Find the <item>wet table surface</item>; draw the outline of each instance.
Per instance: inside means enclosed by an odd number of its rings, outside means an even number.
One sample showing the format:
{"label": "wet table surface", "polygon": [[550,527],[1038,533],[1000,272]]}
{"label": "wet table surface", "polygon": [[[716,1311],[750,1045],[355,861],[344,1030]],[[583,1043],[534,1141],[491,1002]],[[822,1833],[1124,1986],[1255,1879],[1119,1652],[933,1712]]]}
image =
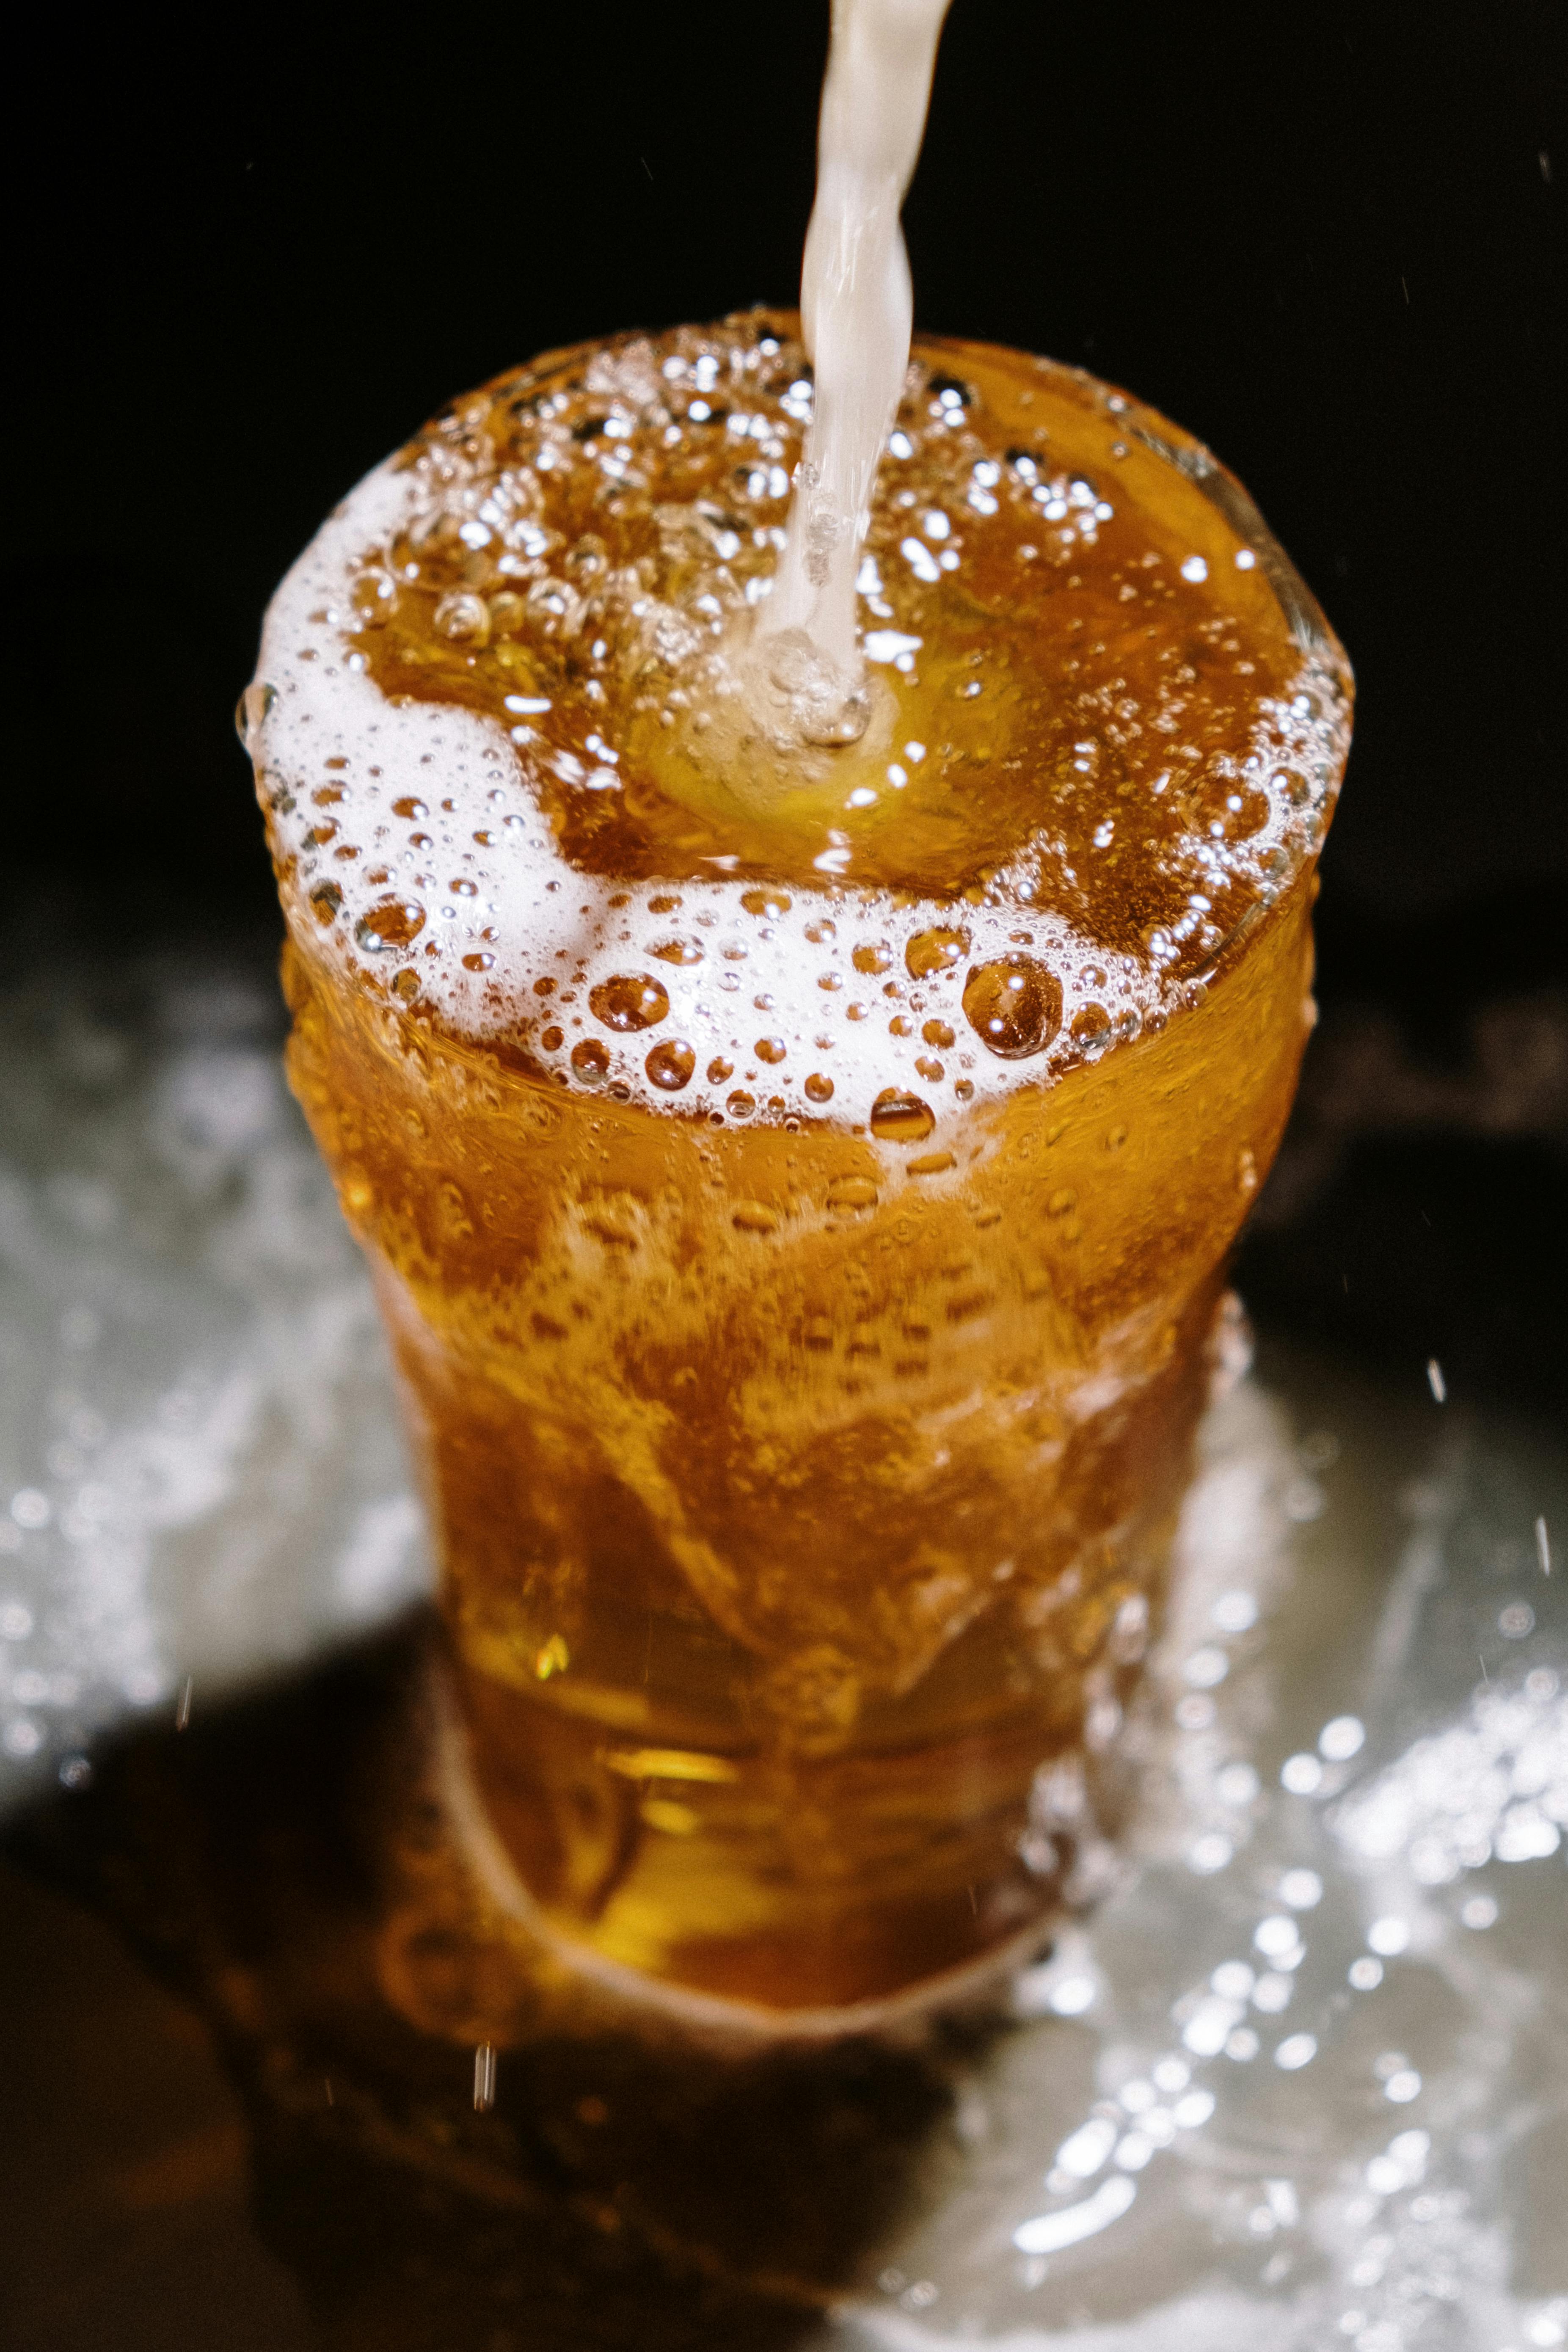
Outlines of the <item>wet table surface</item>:
{"label": "wet table surface", "polygon": [[[1131,1737],[1142,1794],[1093,1906],[1062,1922],[1050,1953],[980,2009],[890,2042],[809,2053],[687,2051],[519,1986],[530,1966],[471,1882],[427,1769],[440,1649],[369,1287],[278,1072],[275,1001],[264,965],[153,960],[91,991],[38,985],[8,1006],[0,1080],[10,1114],[0,1176],[0,1765],[8,1855],[0,1969],[0,2199],[10,2227],[0,2291],[7,2342],[47,2352],[108,2344],[574,2352],[576,2347],[1117,2352],[1425,2348],[1516,2352],[1568,2339],[1568,1464],[1547,1425],[1476,1409],[1436,1373],[1382,1379],[1263,1328],[1254,1369],[1213,1406],[1183,1531],[1169,1627]],[[474,2112],[474,2043],[498,2046],[495,2106]]]}

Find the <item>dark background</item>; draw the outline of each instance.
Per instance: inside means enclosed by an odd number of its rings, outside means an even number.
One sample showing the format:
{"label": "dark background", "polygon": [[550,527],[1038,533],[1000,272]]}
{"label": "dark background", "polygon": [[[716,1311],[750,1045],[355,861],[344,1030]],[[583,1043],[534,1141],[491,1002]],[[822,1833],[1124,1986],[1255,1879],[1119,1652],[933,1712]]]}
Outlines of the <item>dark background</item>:
{"label": "dark background", "polygon": [[[1477,1012],[1568,982],[1568,794],[1564,782],[1562,245],[1563,8],[1538,0],[1083,12],[1023,0],[954,0],[908,223],[920,322],[1081,360],[1195,429],[1246,479],[1350,646],[1362,685],[1356,751],[1325,863],[1320,935],[1325,1026],[1373,1006],[1395,1023],[1394,1055],[1481,1087],[1457,1110],[1409,1110],[1377,1141],[1379,1082],[1336,1112],[1363,1153],[1479,1150],[1447,1251],[1388,1301],[1388,1234],[1366,1240],[1369,1288],[1336,1261],[1250,1280],[1294,1317],[1378,1344],[1458,1345],[1422,1302],[1497,1290],[1500,1224],[1561,1251],[1561,1091],[1500,1114],[1475,1055]],[[10,655],[6,845],[11,905],[89,908],[94,928],[277,929],[258,825],[230,718],[269,590],[338,495],[451,394],[540,349],[597,332],[793,297],[809,201],[826,6],[608,8],[438,12],[407,25],[365,6],[256,21],[245,49],[216,17],[167,28],[124,17],[89,41],[60,10],[25,106],[37,118],[12,193],[15,413],[4,539]],[[1506,1382],[1517,1337],[1492,1335],[1477,1358]],[[1563,1360],[1544,1322],[1525,1352],[1539,1365]]]}

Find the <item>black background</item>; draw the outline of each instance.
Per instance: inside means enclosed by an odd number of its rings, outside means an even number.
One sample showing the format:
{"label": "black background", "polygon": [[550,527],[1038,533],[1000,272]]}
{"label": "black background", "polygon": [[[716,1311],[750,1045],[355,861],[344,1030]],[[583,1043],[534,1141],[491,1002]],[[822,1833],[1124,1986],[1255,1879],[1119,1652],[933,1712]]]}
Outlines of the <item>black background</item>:
{"label": "black background", "polygon": [[[596,332],[793,298],[808,204],[826,8],[800,0],[764,13],[726,5],[436,13],[415,31],[370,8],[331,10],[302,30],[268,16],[243,54],[216,12],[160,31],[127,16],[91,44],[63,16],[13,215],[20,387],[4,542],[24,706],[8,825],[12,857],[169,874],[265,902],[268,883],[230,716],[268,591],[337,496],[451,394],[540,349]],[[1246,479],[1348,643],[1363,687],[1357,751],[1326,872],[1334,885],[1395,915],[1568,870],[1561,608],[1563,373],[1555,264],[1568,150],[1551,163],[1563,10],[1539,3],[1069,12],[1026,0],[954,0],[908,222],[920,322],[1080,360],[1187,424]]]}
{"label": "black background", "polygon": [[[89,905],[99,930],[278,928],[247,774],[230,722],[270,588],[340,494],[451,394],[542,348],[635,323],[657,325],[794,294],[809,200],[827,8],[817,0],[752,10],[703,3],[654,11],[590,5],[397,17],[365,7],[245,21],[181,17],[178,33],[125,17],[91,39],[61,10],[24,101],[11,203],[14,415],[4,535],[9,653],[6,901]],[[1323,863],[1321,997],[1390,1006],[1415,1050],[1462,1055],[1464,1022],[1489,995],[1568,979],[1568,793],[1564,779],[1562,247],[1563,9],[1545,0],[1071,11],[1028,0],[954,0],[907,222],[920,324],[1053,352],[1124,383],[1197,432],[1242,476],[1328,609],[1357,666],[1362,698],[1347,793]],[[1496,1292],[1497,1268],[1434,1263],[1402,1305],[1375,1271],[1399,1257],[1378,1228],[1363,1337],[1397,1326],[1407,1353],[1437,1296]],[[1319,1322],[1355,1316],[1337,1236],[1295,1285]],[[1509,1222],[1511,1175],[1486,1153],[1453,1223]],[[1521,1229],[1557,1230],[1563,1169],[1553,1158]]]}

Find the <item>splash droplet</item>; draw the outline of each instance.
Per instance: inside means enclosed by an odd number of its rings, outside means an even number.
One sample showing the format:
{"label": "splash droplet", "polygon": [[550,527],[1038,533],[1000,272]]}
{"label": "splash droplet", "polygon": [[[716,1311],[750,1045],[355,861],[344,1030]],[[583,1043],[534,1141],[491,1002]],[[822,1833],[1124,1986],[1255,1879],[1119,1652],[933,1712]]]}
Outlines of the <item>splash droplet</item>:
{"label": "splash droplet", "polygon": [[1059,1031],[1063,996],[1058,982],[1044,966],[1031,957],[1014,953],[973,969],[966,979],[962,1003],[966,1019],[989,1051],[1005,1059],[1025,1058],[1044,1051]]}
{"label": "splash droplet", "polygon": [[654,1025],[665,1018],[670,1006],[668,992],[658,981],[645,975],[617,975],[593,988],[589,999],[592,1013],[604,1025],[618,1032],[636,1032]]}

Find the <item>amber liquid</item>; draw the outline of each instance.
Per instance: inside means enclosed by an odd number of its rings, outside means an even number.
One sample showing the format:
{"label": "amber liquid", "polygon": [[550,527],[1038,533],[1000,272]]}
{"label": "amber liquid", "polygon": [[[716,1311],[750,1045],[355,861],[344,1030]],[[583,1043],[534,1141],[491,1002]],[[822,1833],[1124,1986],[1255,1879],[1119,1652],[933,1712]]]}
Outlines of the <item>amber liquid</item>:
{"label": "amber liquid", "polygon": [[[834,1033],[800,1055],[760,995],[713,1057],[634,940],[613,983],[557,953],[525,986],[498,926],[425,937],[432,818],[356,832],[350,757],[286,780],[258,752],[289,922],[290,1076],[375,1270],[427,1486],[476,1783],[542,1918],[577,1950],[668,1985],[783,2011],[847,2009],[963,1969],[1047,1917],[1083,1855],[1145,1641],[1207,1384],[1227,1251],[1282,1132],[1310,1015],[1311,866],[1343,753],[1336,711],[1316,777],[1271,766],[1297,752],[1270,725],[1310,664],[1318,701],[1344,695],[1342,660],[1235,484],[1198,490],[1143,412],[1014,355],[947,345],[901,420],[920,477],[912,507],[884,478],[873,533],[885,624],[920,640],[920,657],[879,689],[906,698],[870,746],[779,761],[771,791],[706,772],[679,659],[650,667],[638,594],[689,612],[732,549],[721,625],[744,625],[735,436],[637,383],[570,353],[495,385],[433,426],[403,462],[460,489],[427,530],[366,551],[343,636],[383,695],[503,715],[509,693],[535,705],[521,761],[569,739],[619,750],[619,784],[580,792],[538,765],[527,789],[578,874],[668,880],[664,914],[716,864],[758,926],[816,893],[837,963],[819,982],[827,1012],[888,1036],[886,1087],[834,1085]],[[560,533],[523,587],[439,517],[538,457],[542,418],[585,456],[546,467],[527,525]],[[1091,443],[1137,535],[1053,530],[1022,431],[1068,477]],[[753,318],[651,353],[753,351],[749,398],[789,451],[776,386],[800,382],[785,323]],[[892,574],[910,521],[944,492],[964,562]],[[1100,961],[1069,971],[1026,924],[1066,905]],[[485,1023],[442,994],[439,963],[464,943],[491,993]],[[342,952],[347,870],[363,856],[390,887]],[[729,497],[695,572],[669,506]],[[1017,946],[983,961],[969,929],[1000,907]],[[1199,535],[1215,586],[1185,605],[1175,584]],[[931,750],[896,795],[880,780],[909,739]],[[574,581],[581,609],[563,635],[549,592]],[[871,774],[880,796],[847,817],[846,784]],[[952,485],[977,482],[994,505],[963,514]],[[922,929],[899,952],[898,913],[917,903]]]}

